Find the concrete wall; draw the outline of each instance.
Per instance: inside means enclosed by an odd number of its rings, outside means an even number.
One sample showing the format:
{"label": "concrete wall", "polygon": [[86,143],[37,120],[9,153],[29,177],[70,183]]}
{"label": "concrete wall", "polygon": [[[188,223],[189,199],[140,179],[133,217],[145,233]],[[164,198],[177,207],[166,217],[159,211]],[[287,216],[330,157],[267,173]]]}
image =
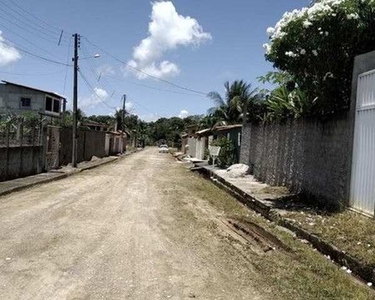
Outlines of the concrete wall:
{"label": "concrete wall", "polygon": [[22,147],[11,147],[7,149],[6,147],[0,147],[0,181],[4,181],[22,177],[24,177],[40,173],[42,172],[44,167],[44,163],[43,146],[26,146]]}
{"label": "concrete wall", "polygon": [[192,157],[196,157],[196,138],[188,138],[188,144],[189,148],[187,152],[187,154],[191,156]]}
{"label": "concrete wall", "polygon": [[[91,160],[92,156],[102,157],[107,156],[105,146],[105,140],[106,134],[105,132],[93,131],[79,129],[77,133],[78,133],[78,152],[77,158],[78,162],[87,161]],[[60,165],[66,165],[72,162],[72,129],[65,127],[61,129],[60,136],[60,156],[59,154]]]}
{"label": "concrete wall", "polygon": [[332,117],[327,121],[320,121],[316,119],[307,119],[291,120],[284,122],[274,122],[262,125],[253,125],[247,124],[243,129],[243,134],[241,152],[241,162],[251,166],[251,170],[256,178],[271,185],[287,186],[294,192],[302,192],[330,205],[347,204],[350,181],[349,171],[350,167],[350,155],[352,146],[350,117],[349,113],[339,117]]}
{"label": "concrete wall", "polygon": [[207,138],[205,137],[199,137],[201,138],[197,138],[196,143],[196,154],[195,156],[197,159],[204,160],[205,156],[206,149],[208,149],[208,145]]}

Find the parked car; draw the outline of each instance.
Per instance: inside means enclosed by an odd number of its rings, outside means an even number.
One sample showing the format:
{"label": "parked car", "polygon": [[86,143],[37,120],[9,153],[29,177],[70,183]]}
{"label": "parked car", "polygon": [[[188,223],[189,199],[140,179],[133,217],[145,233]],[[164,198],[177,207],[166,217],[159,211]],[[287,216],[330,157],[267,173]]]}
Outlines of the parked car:
{"label": "parked car", "polygon": [[169,149],[168,145],[160,145],[159,149],[159,153],[169,153]]}

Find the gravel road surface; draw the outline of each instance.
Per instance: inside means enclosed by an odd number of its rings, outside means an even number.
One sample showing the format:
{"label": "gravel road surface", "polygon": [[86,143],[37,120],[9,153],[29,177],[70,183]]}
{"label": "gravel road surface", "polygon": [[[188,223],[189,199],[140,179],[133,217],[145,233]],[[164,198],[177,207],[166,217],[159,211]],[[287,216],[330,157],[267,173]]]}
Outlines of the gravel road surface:
{"label": "gravel road surface", "polygon": [[[156,148],[150,148],[114,163],[55,182],[39,186],[0,198],[0,299],[195,299],[269,299],[253,285],[252,279],[259,276],[244,254],[222,237],[221,230],[212,225],[211,216],[221,214],[207,204],[189,201],[195,197],[194,193],[179,192],[167,170],[176,164],[168,154],[159,154]],[[192,175],[186,171],[186,181]]]}

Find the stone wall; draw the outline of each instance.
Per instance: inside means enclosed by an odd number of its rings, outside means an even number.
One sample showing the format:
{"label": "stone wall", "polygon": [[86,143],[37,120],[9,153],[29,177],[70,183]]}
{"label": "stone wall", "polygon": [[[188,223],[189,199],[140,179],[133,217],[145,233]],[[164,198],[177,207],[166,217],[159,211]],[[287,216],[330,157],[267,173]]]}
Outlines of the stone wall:
{"label": "stone wall", "polygon": [[350,175],[350,155],[352,146],[351,129],[349,114],[338,117],[334,117],[326,121],[311,119],[290,120],[285,122],[273,122],[265,124],[252,125],[248,124],[243,128],[243,136],[241,150],[241,162],[250,165],[252,174],[259,180],[275,186],[287,186],[294,192],[301,192],[328,204],[347,204],[349,196]]}

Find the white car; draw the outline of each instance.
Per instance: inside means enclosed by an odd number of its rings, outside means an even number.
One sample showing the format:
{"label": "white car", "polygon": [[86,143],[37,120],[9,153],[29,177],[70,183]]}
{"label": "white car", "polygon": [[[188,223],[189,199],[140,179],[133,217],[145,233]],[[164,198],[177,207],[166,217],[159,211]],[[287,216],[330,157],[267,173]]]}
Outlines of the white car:
{"label": "white car", "polygon": [[159,153],[169,153],[169,147],[166,145],[161,145],[159,148]]}

